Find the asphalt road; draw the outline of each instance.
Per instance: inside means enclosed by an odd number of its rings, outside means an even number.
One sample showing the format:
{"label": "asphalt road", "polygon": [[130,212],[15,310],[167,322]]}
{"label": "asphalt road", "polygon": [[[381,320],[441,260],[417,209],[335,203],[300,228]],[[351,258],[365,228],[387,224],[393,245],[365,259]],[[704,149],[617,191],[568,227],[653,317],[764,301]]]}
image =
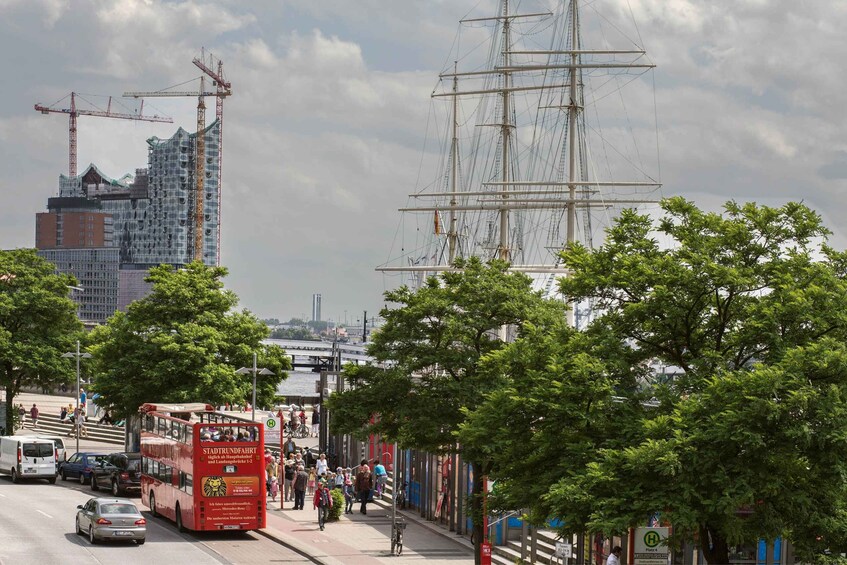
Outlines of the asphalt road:
{"label": "asphalt road", "polygon": [[141,547],[131,543],[104,543],[92,546],[87,539],[74,533],[74,521],[77,504],[83,504],[94,495],[88,486],[82,486],[74,482],[50,484],[45,481],[26,482],[14,485],[7,476],[1,476],[0,484],[0,565],[12,565],[20,563],[67,564],[81,563],[94,564],[189,563],[193,564],[304,563],[303,557],[258,534],[250,532],[223,532],[179,533],[173,524],[161,518],[152,518],[138,498],[133,499],[148,519],[147,543]]}

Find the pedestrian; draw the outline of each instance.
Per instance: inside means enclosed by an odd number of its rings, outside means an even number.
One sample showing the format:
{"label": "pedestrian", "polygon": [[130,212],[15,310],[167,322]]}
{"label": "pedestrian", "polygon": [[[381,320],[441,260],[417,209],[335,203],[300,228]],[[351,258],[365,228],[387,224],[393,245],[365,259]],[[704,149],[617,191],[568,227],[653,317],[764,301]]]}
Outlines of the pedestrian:
{"label": "pedestrian", "polygon": [[367,464],[362,464],[356,477],[355,486],[358,497],[361,504],[360,509],[360,514],[367,515],[367,504],[371,495],[371,491],[373,488],[373,477]]}
{"label": "pedestrian", "polygon": [[318,476],[323,476],[327,474],[329,470],[328,466],[328,462],[324,453],[321,453],[316,463],[316,471]]}
{"label": "pedestrian", "polygon": [[316,478],[315,467],[310,467],[308,483],[308,494],[311,495],[313,494],[315,490]]}
{"label": "pedestrian", "polygon": [[82,386],[81,388],[80,386],[79,393],[79,403],[82,407],[84,410],[86,406],[87,394]]}
{"label": "pedestrian", "polygon": [[606,561],[606,565],[620,565],[620,556],[623,549],[619,546],[614,546]]}
{"label": "pedestrian", "polygon": [[33,429],[37,429],[39,413],[39,409],[34,402],[30,411],[30,416],[32,421],[32,425]]}
{"label": "pedestrian", "polygon": [[325,522],[333,505],[333,500],[326,482],[321,482],[318,486],[314,496],[313,505],[318,511],[318,521],[320,529],[323,531]]}
{"label": "pedestrian", "polygon": [[344,473],[344,481],[343,492],[345,500],[345,514],[352,514],[352,510],[355,497],[355,491],[350,468],[347,468]]}
{"label": "pedestrian", "polygon": [[81,406],[79,413],[79,428],[81,437],[88,437],[86,423],[86,410]]}
{"label": "pedestrian", "polygon": [[296,472],[296,468],[294,464],[294,461],[289,459],[285,462],[283,473],[284,483],[284,501],[288,502],[293,499],[293,482]]}
{"label": "pedestrian", "polygon": [[343,489],[344,481],[344,475],[343,468],[339,466],[336,470],[336,472],[333,477],[333,481],[332,486],[333,489]]}
{"label": "pedestrian", "polygon": [[376,497],[381,498],[385,485],[387,481],[387,472],[385,468],[381,462],[377,461],[374,467],[374,473],[376,480]]}
{"label": "pedestrian", "polygon": [[270,482],[270,487],[269,491],[271,496],[274,503],[279,492],[279,486],[277,476],[272,476]]}
{"label": "pedestrian", "polygon": [[285,457],[289,459],[291,458],[296,449],[296,445],[292,437],[289,436],[284,446]]}
{"label": "pedestrian", "polygon": [[299,465],[293,482],[294,494],[294,510],[302,510],[304,506],[306,490],[309,478],[309,474],[305,471],[303,466]]}
{"label": "pedestrian", "polygon": [[64,421],[66,418],[68,414],[68,409],[64,406],[62,406],[60,412],[60,421]]}
{"label": "pedestrian", "polygon": [[319,433],[320,423],[320,412],[316,406],[313,410],[311,418],[311,432],[313,437],[317,437]]}
{"label": "pedestrian", "polygon": [[271,480],[277,476],[278,472],[277,463],[274,457],[272,455],[266,463],[265,469],[266,473],[266,486],[269,492],[270,491],[271,485]]}
{"label": "pedestrian", "polygon": [[25,424],[26,411],[22,403],[20,404],[19,404],[17,409],[19,414],[20,424],[21,428],[23,428]]}

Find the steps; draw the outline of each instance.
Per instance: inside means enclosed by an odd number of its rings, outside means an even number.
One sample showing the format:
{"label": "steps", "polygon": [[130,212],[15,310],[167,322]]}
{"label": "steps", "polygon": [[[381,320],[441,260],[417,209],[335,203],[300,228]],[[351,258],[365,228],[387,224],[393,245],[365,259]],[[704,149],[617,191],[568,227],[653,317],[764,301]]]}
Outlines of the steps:
{"label": "steps", "polygon": [[[102,425],[86,422],[85,426],[88,434],[87,440],[118,445],[125,445],[125,431],[124,427]],[[67,436],[74,428],[73,424],[62,422],[57,415],[41,413],[38,419],[38,433],[42,435],[54,435]],[[80,436],[84,438],[87,436]]]}

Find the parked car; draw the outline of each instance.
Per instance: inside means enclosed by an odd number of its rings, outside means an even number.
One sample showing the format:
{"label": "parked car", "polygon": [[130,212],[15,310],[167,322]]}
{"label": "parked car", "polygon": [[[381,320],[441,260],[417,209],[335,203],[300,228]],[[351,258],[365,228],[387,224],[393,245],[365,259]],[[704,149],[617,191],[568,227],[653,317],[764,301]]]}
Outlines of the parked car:
{"label": "parked car", "polygon": [[89,541],[94,544],[104,540],[119,540],[134,541],[141,546],[146,540],[146,520],[132,501],[126,499],[112,498],[92,498],[84,505],[78,505],[75,523],[76,534],[88,535]]}
{"label": "parked car", "polygon": [[107,454],[83,452],[73,454],[67,461],[60,462],[58,472],[62,479],[66,481],[70,478],[75,478],[79,480],[80,484],[85,484],[90,481],[94,467],[101,461],[107,458]]}
{"label": "parked car", "polygon": [[17,483],[22,479],[45,479],[55,484],[58,459],[57,449],[53,441],[34,438],[30,436],[2,436],[0,440],[0,474],[9,474],[13,482]]}
{"label": "parked car", "polygon": [[120,452],[109,454],[106,458],[101,460],[92,468],[91,487],[93,491],[97,491],[100,487],[110,488],[113,495],[117,497],[124,493],[140,493],[141,487],[140,475],[141,465],[141,454],[137,453]]}

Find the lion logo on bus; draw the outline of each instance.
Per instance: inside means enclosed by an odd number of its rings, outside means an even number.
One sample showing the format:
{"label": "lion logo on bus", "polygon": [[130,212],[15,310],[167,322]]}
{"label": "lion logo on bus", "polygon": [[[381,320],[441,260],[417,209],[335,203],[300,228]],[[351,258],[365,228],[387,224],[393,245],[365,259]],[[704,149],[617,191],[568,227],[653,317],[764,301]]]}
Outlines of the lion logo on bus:
{"label": "lion logo on bus", "polygon": [[203,492],[206,497],[223,497],[227,495],[227,486],[223,477],[217,476],[205,477],[203,484]]}

